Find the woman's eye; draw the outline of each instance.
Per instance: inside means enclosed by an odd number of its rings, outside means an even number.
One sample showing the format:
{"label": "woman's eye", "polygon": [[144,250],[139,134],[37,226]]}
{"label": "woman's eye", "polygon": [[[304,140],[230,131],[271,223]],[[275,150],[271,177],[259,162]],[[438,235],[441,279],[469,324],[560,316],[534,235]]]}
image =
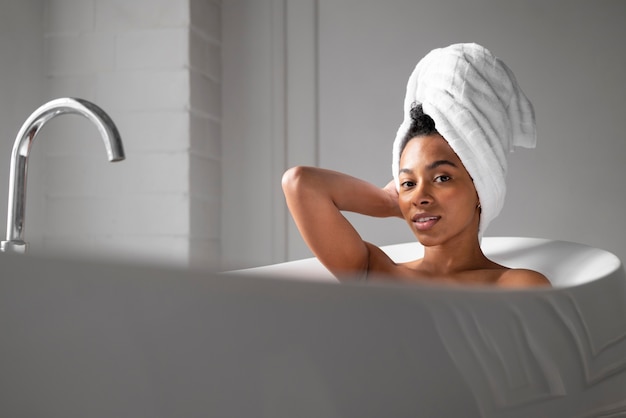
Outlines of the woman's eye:
{"label": "woman's eye", "polygon": [[440,175],[435,178],[435,182],[446,182],[452,179],[451,178],[451,177],[447,175]]}
{"label": "woman's eye", "polygon": [[403,181],[401,184],[402,187],[405,188],[410,188],[415,186],[415,183],[411,181]]}

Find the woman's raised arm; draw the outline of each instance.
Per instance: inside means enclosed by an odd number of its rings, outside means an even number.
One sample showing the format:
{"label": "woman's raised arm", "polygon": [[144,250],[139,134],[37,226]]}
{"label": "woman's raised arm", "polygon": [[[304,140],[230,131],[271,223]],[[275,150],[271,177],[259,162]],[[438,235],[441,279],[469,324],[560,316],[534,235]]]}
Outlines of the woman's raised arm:
{"label": "woman's raised arm", "polygon": [[349,211],[376,217],[401,217],[394,186],[389,184],[384,188],[377,187],[367,182],[342,173],[318,168],[298,166],[290,169],[283,175],[282,184],[288,207],[304,240],[315,255],[334,275],[340,277],[361,275],[367,271],[370,257],[368,246],[347,219],[342,215],[341,211]]}

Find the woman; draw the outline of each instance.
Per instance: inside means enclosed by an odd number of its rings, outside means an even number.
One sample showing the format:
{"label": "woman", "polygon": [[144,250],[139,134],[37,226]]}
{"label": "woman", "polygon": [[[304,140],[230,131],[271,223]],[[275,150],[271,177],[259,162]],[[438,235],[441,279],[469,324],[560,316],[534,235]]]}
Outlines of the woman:
{"label": "woman", "polygon": [[[410,78],[405,99],[405,118],[394,141],[393,181],[381,189],[369,183],[341,173],[310,167],[295,167],[285,173],[282,184],[289,209],[306,243],[322,263],[338,278],[373,277],[404,281],[432,280],[466,284],[486,284],[514,287],[548,285],[549,281],[541,273],[523,269],[509,269],[488,259],[481,250],[479,236],[502,207],[506,166],[503,150],[519,143],[518,137],[534,137],[534,116],[529,103],[517,85],[511,71],[484,48],[474,44],[459,44],[433,51],[419,62]],[[363,240],[340,211],[350,211],[376,217],[402,217],[425,249],[423,258],[407,263],[395,263],[380,248]],[[528,117],[532,118],[532,132],[528,131]]]}

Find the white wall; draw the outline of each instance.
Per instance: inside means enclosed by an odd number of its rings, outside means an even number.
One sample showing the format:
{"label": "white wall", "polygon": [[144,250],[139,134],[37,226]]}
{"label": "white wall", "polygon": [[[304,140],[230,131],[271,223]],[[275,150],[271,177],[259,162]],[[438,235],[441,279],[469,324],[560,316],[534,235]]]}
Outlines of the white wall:
{"label": "white wall", "polygon": [[[1,17],[16,22],[2,38],[7,57],[21,53],[36,63],[37,74],[23,62],[10,63],[10,71],[0,74],[1,84],[9,87],[35,79],[36,100],[29,100],[29,109],[19,108],[19,121],[25,120],[29,113],[46,100],[66,96],[82,97],[101,106],[115,121],[122,135],[127,159],[122,163],[109,164],[97,131],[84,119],[74,116],[60,116],[44,127],[35,142],[29,175],[26,236],[33,252],[129,259],[198,267],[213,267],[219,263],[220,211],[220,133],[221,21],[220,0],[42,0],[26,2],[8,1],[2,3]],[[31,95],[29,88],[15,93],[20,104]],[[2,95],[2,106],[14,106],[10,96]],[[1,155],[8,168],[8,153]],[[31,51],[31,43],[39,47]]]}
{"label": "white wall", "polygon": [[[491,235],[527,235],[579,241],[611,250],[626,260],[626,240],[621,214],[626,200],[623,132],[619,127],[626,109],[626,84],[621,81],[626,59],[624,50],[626,2],[613,0],[592,3],[580,0],[502,2],[495,0],[440,0],[432,2],[356,0],[190,0],[164,1],[131,0],[5,0],[0,2],[0,112],[1,156],[7,174],[11,144],[23,120],[46,99],[74,94],[94,101],[110,113],[121,129],[129,159],[116,165],[107,163],[100,139],[86,121],[69,115],[57,119],[43,130],[33,149],[29,178],[26,235],[33,251],[99,254],[199,266],[216,266],[222,251],[225,267],[258,264],[309,255],[286,213],[279,184],[282,171],[293,164],[311,164],[340,169],[382,185],[389,179],[390,144],[401,117],[401,102],[406,80],[416,61],[430,49],[462,40],[484,43],[511,66],[537,110],[539,135],[538,150],[517,152],[510,157],[509,194],[504,211],[487,232]],[[380,244],[412,239],[401,221],[354,219],[364,237]],[[2,178],[0,196],[6,196],[6,177]],[[0,219],[6,216],[6,204],[0,202]]]}
{"label": "white wall", "polygon": [[[488,47],[511,67],[535,107],[538,124],[538,149],[520,150],[511,155],[508,182],[508,198],[503,212],[487,231],[487,235],[514,235],[544,237],[577,241],[607,249],[626,260],[626,233],[622,215],[626,200],[626,167],[621,160],[626,153],[625,135],[620,123],[626,113],[626,84],[621,80],[626,66],[626,50],[622,45],[626,35],[626,3],[620,0],[593,2],[578,0],[503,2],[496,0],[442,0],[423,2],[400,0],[310,0],[310,13],[289,17],[289,10],[307,2],[303,0],[254,2],[250,0],[233,0],[224,3],[224,28],[242,16],[234,10],[265,12],[285,10],[284,26],[313,25],[314,40],[308,49],[314,54],[313,73],[295,80],[315,89],[302,107],[293,102],[282,114],[288,122],[296,115],[308,114],[308,101],[314,100],[314,142],[317,165],[338,169],[384,186],[390,177],[391,142],[402,117],[402,102],[406,81],[416,62],[431,49],[457,42],[478,42]],[[245,154],[248,150],[272,150],[271,131],[258,128],[271,120],[261,113],[272,94],[280,94],[286,84],[271,85],[271,64],[265,65],[262,77],[252,69],[242,85],[235,64],[245,61],[260,66],[257,56],[266,58],[277,43],[289,41],[288,32],[259,44],[258,32],[271,28],[271,20],[262,18],[246,21],[245,31],[224,31],[225,45],[255,43],[256,49],[225,50],[225,54],[238,53],[238,58],[224,61],[224,116],[236,110],[226,98],[244,94],[248,102],[260,104],[237,114],[239,126],[236,136],[224,123],[224,139],[236,154],[225,154],[225,176],[233,178],[233,184],[243,179],[228,167],[256,167],[275,174],[298,160],[297,156],[277,161],[252,151],[253,159]],[[225,247],[226,258],[271,262],[276,260],[264,250],[274,230],[284,236],[288,259],[309,255],[299,238],[284,232],[292,227],[289,221],[272,228],[268,213],[272,205],[282,208],[283,200],[275,195],[281,177],[262,173],[250,184],[241,181],[234,197],[224,202],[235,207],[268,208],[252,221],[265,227],[261,232],[249,227],[246,216],[224,225],[224,238],[244,243],[246,251],[235,254],[237,246]],[[380,245],[413,239],[402,221],[351,217],[364,237]],[[279,69],[288,73],[281,79],[289,81],[290,54],[304,54],[287,46]],[[285,135],[286,150],[297,138],[296,131]],[[259,122],[248,123],[251,111]]]}
{"label": "white wall", "polygon": [[191,267],[217,269],[221,260],[221,182],[222,152],[221,125],[222,39],[221,0],[191,0],[189,4],[190,24],[188,56],[190,77],[189,136],[189,203],[188,262]]}
{"label": "white wall", "polygon": [[223,269],[233,268],[278,262],[302,253],[306,249],[287,213],[280,186],[280,180],[286,166],[298,164],[316,165],[318,161],[317,86],[315,7],[315,0],[229,0],[223,3],[223,130],[223,170],[222,221]]}
{"label": "white wall", "polygon": [[[42,67],[43,59],[43,28],[44,14],[41,0],[18,1],[14,0],[1,0],[0,5],[0,226],[0,233],[4,239],[8,189],[9,161],[14,140],[21,125],[27,116],[41,104],[44,96],[44,80]],[[34,237],[41,236],[41,217],[33,216],[33,210],[43,204],[43,190],[39,183],[35,182],[30,187],[26,217],[28,221],[28,234]],[[43,155],[35,152],[31,159],[31,177],[39,177],[43,161]]]}

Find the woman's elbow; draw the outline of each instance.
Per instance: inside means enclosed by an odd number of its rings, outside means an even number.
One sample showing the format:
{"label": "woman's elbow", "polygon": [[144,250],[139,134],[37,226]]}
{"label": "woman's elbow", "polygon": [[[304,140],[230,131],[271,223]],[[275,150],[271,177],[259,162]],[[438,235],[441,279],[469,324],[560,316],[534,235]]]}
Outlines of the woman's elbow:
{"label": "woman's elbow", "polygon": [[306,180],[309,171],[309,167],[301,166],[297,166],[287,169],[282,177],[281,183],[283,191],[286,195],[295,193],[302,184],[304,179]]}

